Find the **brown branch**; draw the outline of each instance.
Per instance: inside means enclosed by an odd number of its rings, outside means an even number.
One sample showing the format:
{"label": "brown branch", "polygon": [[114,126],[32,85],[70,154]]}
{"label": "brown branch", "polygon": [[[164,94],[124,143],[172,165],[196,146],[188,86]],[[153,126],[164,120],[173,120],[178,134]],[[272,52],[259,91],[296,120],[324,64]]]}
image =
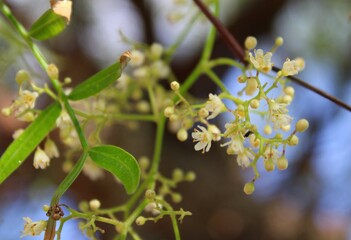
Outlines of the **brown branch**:
{"label": "brown branch", "polygon": [[[194,0],[195,3],[203,13],[210,21],[216,28],[220,35],[234,54],[242,63],[246,64],[244,51],[243,49],[235,38],[221,22],[211,13],[201,0]],[[329,94],[313,86],[294,76],[287,77],[292,81],[305,88],[310,90],[327,99],[333,102],[339,106],[351,112],[351,106],[332,95]],[[282,70],[275,66],[274,66],[273,71],[277,72]]]}

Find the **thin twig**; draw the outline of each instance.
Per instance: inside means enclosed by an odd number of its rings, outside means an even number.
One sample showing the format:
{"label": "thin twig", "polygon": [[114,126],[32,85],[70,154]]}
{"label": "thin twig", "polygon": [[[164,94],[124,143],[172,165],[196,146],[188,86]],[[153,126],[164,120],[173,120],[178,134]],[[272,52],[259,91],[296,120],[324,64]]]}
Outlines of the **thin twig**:
{"label": "thin twig", "polygon": [[[228,46],[234,54],[242,63],[246,64],[244,51],[236,39],[220,21],[211,13],[201,0],[194,0],[195,3],[204,14],[216,28],[219,33]],[[351,112],[351,106],[332,95],[329,94],[313,86],[294,76],[289,76],[289,79],[294,82],[303,87],[308,89],[329,100],[333,102],[339,106]],[[273,71],[277,72],[281,71],[281,69],[273,65]]]}

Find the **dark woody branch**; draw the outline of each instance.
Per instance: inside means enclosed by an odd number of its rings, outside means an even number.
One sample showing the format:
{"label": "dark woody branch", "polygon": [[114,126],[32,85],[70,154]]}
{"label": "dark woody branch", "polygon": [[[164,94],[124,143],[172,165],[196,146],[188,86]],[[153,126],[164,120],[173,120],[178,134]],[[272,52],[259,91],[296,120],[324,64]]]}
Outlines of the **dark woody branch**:
{"label": "dark woody branch", "polygon": [[[194,0],[195,3],[203,13],[210,21],[215,27],[223,39],[227,44],[230,49],[234,54],[243,64],[247,64],[245,57],[244,50],[235,38],[221,22],[211,13],[201,0]],[[329,94],[313,86],[298,78],[294,76],[287,77],[292,81],[305,88],[310,90],[327,99],[333,102],[339,106],[351,112],[351,106],[332,95]],[[273,71],[277,72],[282,70],[274,65],[273,67]]]}

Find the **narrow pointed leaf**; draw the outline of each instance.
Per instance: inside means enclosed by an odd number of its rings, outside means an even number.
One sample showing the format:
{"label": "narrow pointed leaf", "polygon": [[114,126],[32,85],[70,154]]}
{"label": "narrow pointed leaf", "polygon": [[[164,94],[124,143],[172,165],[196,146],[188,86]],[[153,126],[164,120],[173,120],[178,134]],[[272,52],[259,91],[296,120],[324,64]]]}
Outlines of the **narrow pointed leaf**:
{"label": "narrow pointed leaf", "polygon": [[115,146],[109,145],[103,145],[94,147],[89,150],[89,155],[94,162],[101,167],[105,169],[113,174],[121,181],[125,188],[128,194],[133,193],[137,188],[139,183],[140,177],[140,169],[138,164],[135,158],[131,154],[120,148]]}
{"label": "narrow pointed leaf", "polygon": [[3,154],[0,159],[0,184],[19,167],[37,146],[45,137],[55,126],[56,120],[61,112],[61,108],[58,103],[54,103],[48,107],[42,112],[39,115],[24,131],[18,138],[13,141]]}
{"label": "narrow pointed leaf", "polygon": [[78,100],[87,98],[96,94],[112,84],[112,83],[120,77],[121,73],[121,66],[119,62],[117,62],[106,68],[102,70],[75,87],[68,97],[71,100]]}
{"label": "narrow pointed leaf", "polygon": [[55,13],[54,13],[52,9],[50,9],[44,13],[32,26],[29,31],[29,35],[34,38],[38,40],[46,40],[55,36],[59,34],[65,29],[68,24],[68,22],[66,18]]}

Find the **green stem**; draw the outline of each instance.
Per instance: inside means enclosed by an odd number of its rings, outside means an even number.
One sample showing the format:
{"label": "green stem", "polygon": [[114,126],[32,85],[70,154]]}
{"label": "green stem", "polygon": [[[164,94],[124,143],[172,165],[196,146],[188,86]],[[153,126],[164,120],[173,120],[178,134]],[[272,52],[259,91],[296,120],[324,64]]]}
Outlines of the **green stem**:
{"label": "green stem", "polygon": [[[15,28],[27,44],[35,57],[40,65],[41,65],[42,69],[46,72],[48,64],[44,56],[41,52],[39,48],[34,44],[30,36],[27,31],[24,27],[14,16],[11,11],[6,4],[1,1],[0,2],[0,10],[14,26]],[[60,84],[57,80],[58,79],[50,79],[52,84],[57,92],[61,94],[62,90]]]}

